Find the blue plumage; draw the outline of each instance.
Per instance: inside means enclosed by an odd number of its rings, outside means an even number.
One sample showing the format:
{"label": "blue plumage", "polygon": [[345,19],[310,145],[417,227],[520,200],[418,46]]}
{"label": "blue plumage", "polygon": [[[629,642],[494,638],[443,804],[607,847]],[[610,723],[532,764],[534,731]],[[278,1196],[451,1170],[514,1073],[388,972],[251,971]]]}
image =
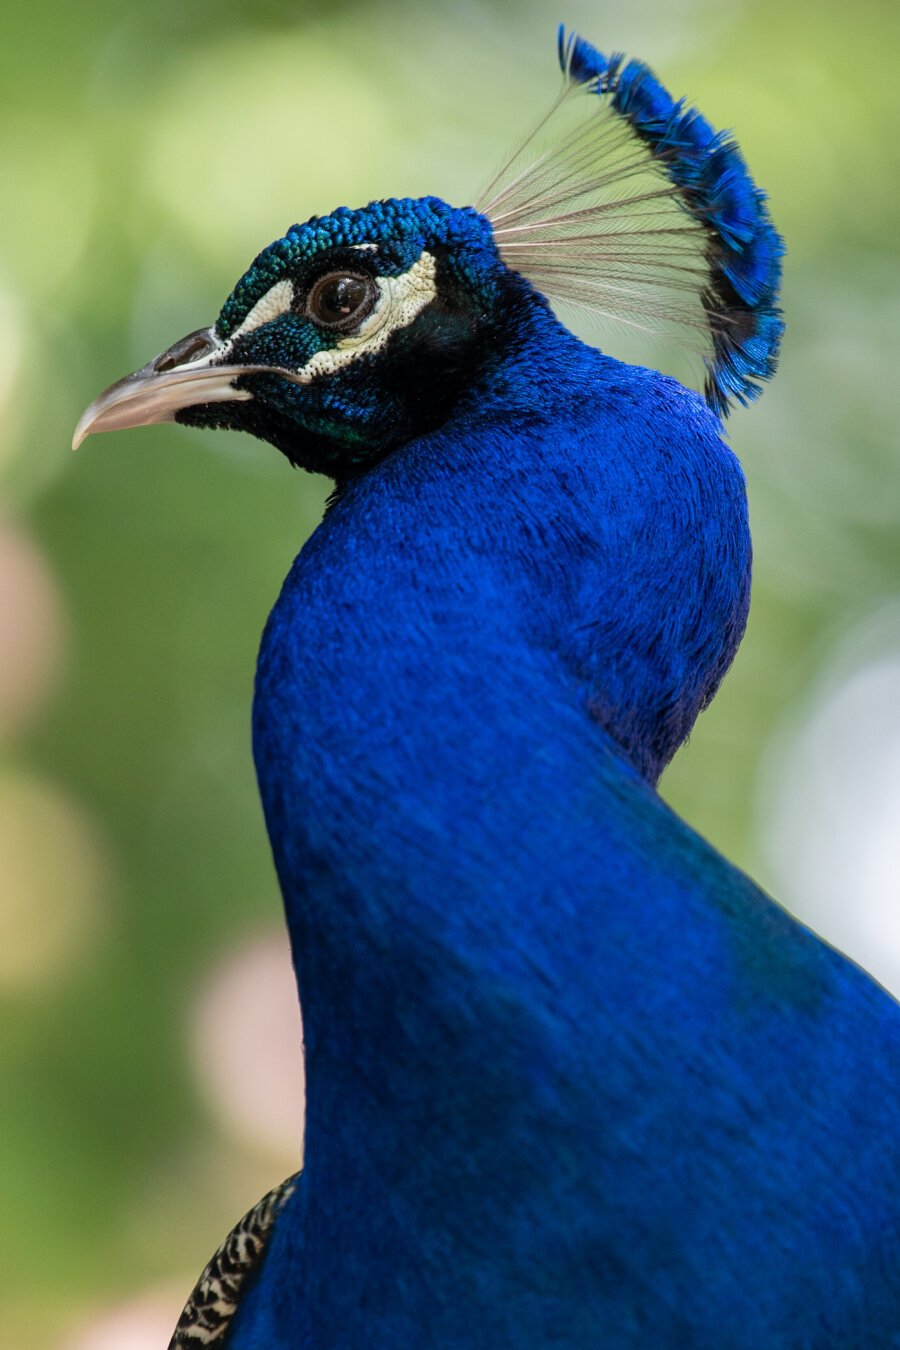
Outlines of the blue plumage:
{"label": "blue plumage", "polygon": [[[380,202],[295,226],[255,259],[216,321],[105,393],[85,416],[81,432],[167,418],[247,429],[337,484],[327,514],[290,572],[262,638],[253,715],[254,756],[303,999],[308,1093],[304,1172],[264,1208],[268,1246],[226,1328],[228,1350],[359,1350],[371,1346],[636,1350],[647,1345],[789,1350],[900,1345],[899,1009],[870,979],[797,924],[673,815],[655,792],[656,779],[723,678],[745,627],[751,550],[743,476],[715,414],[771,373],[781,323],[775,302],[781,245],[735,148],[668,96],[647,70],[568,38],[562,48],[568,95],[581,82],[614,103],[525,167],[514,159],[474,211],[430,199]],[[587,348],[563,327],[534,283],[539,276],[652,318],[683,318],[698,300],[713,338],[708,403],[669,378]],[[582,174],[596,134],[613,169]],[[176,1345],[194,1345],[189,1318]]]}
{"label": "blue plumage", "polygon": [[[305,1174],[258,1283],[237,1315],[235,1346],[361,1346],[372,1344],[469,1347],[815,1346],[889,1346],[900,1299],[895,1223],[900,1166],[894,1093],[900,1034],[895,1005],[863,975],[797,926],[669,812],[633,764],[652,764],[699,704],[644,668],[642,698],[624,730],[616,724],[639,663],[625,629],[656,634],[658,670],[715,676],[733,641],[721,616],[741,610],[747,542],[741,472],[697,399],[652,373],[629,371],[564,337],[540,310],[520,356],[439,432],[399,450],[345,492],[296,563],[262,641],[254,722],[255,756],[287,910],[304,1009],[309,1087]],[[616,658],[629,661],[620,683],[608,684]]]}

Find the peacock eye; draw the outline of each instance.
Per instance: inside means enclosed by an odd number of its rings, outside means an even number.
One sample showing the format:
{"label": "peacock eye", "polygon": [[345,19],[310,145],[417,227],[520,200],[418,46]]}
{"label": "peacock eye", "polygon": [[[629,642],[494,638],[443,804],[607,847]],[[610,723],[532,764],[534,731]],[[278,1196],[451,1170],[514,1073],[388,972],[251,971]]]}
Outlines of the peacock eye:
{"label": "peacock eye", "polygon": [[365,273],[353,273],[335,272],[322,276],[314,283],[307,298],[306,309],[308,316],[317,324],[331,330],[345,331],[357,327],[371,312],[377,298],[377,291],[373,279]]}

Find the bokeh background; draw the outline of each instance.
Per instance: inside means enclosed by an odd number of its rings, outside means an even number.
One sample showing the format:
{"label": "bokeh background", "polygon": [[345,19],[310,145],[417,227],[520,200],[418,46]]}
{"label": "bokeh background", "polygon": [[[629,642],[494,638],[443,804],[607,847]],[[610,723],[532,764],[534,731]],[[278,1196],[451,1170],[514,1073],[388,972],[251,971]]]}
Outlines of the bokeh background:
{"label": "bokeh background", "polygon": [[211,317],[254,253],[297,218],[378,196],[432,192],[463,204],[556,91],[554,24],[561,17],[601,45],[641,54],[718,125],[734,126],[790,245],[784,294],[789,326],[781,373],[758,407],[735,415],[728,429],[748,474],[757,554],[750,630],[724,689],[663,781],[663,792],[689,821],[810,923],[900,992],[900,513],[897,79],[898,7],[887,0],[727,0],[567,0],[564,14],[546,0],[211,0],[80,0],[79,5],[4,0],[0,91],[0,1177],[0,1344],[13,1350],[163,1350],[186,1292],[209,1254],[239,1214],[298,1164],[301,1108],[298,1016],[249,751],[248,719],[257,635],[292,557],[318,519],[328,485],[290,470],[276,451],[230,434],[156,428],[94,439],[74,458],[67,446],[79,412],[99,389]]}

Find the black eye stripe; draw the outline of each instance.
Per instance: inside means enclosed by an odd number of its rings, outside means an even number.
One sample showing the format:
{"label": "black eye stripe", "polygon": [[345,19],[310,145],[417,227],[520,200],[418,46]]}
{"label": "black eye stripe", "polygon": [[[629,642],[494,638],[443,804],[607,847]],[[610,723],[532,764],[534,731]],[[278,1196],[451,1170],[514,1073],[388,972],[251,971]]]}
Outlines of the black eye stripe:
{"label": "black eye stripe", "polygon": [[342,268],[331,270],[321,275],[311,284],[303,302],[304,313],[317,325],[331,331],[351,331],[358,327],[372,311],[378,298],[378,291],[374,279],[368,272]]}

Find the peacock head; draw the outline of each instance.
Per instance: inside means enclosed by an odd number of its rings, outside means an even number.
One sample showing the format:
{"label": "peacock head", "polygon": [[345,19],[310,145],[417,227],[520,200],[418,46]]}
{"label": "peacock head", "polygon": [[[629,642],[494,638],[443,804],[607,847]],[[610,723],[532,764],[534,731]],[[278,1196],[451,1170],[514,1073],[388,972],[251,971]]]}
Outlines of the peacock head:
{"label": "peacock head", "polygon": [[516,307],[512,293],[534,293],[501,262],[489,222],[473,208],[455,209],[436,198],[378,201],[356,211],[344,208],[294,227],[261,252],[233,289],[214,324],[182,338],[140,370],[111,386],[87,409],[76,430],[75,445],[89,433],[172,420],[189,425],[244,430],[274,444],[294,463],[340,478],[360,469],[395,445],[438,427],[496,344],[497,329]]}
{"label": "peacock head", "polygon": [[645,64],[603,55],[581,39],[560,30],[561,92],[547,115],[480,196],[475,207],[453,208],[437,198],[380,201],[298,224],[263,251],[237,283],[215,323],[180,340],[139,371],[110,387],[86,410],[75,433],[76,446],[88,433],[163,421],[246,430],[278,446],[292,462],[345,479],[395,446],[442,424],[459,398],[478,391],[483,371],[512,348],[518,318],[550,299],[570,300],[641,327],[679,324],[705,355],[707,401],[722,415],[733,400],[748,402],[774,370],[782,325],[777,303],[782,245],[735,143],[667,92]]}

